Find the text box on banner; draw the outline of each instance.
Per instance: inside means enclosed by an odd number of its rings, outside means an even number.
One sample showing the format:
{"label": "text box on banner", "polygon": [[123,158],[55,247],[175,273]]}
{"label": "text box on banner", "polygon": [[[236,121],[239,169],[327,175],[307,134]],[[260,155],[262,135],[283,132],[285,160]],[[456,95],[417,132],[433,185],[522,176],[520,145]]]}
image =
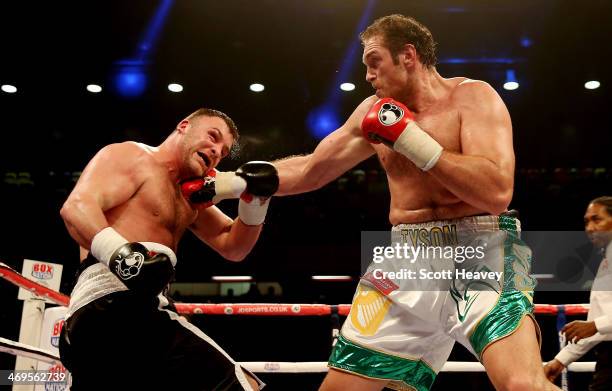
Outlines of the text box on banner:
{"label": "text box on banner", "polygon": [[[25,278],[29,279],[56,291],[59,291],[63,266],[64,265],[34,260],[24,259],[22,270],[22,274]],[[23,288],[19,288],[18,299],[23,300],[29,299],[36,296],[31,292]],[[46,303],[55,303],[48,299],[44,299]]]}

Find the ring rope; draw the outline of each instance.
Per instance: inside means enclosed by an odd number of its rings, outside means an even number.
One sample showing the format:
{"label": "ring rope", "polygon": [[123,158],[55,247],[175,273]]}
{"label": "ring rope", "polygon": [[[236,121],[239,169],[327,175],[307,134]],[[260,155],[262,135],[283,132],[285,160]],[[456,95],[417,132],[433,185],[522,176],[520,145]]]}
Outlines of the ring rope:
{"label": "ring rope", "polygon": [[[225,304],[203,303],[175,303],[178,313],[185,314],[230,315],[275,316],[320,316],[331,315],[335,308],[338,314],[346,316],[350,310],[350,304],[331,305],[323,304],[283,304],[261,303],[237,303]],[[70,297],[26,278],[6,264],[0,262],[0,276],[13,284],[30,291],[34,294],[48,299],[60,305],[68,306]],[[557,315],[562,305],[546,304],[534,304],[534,314]],[[590,308],[589,304],[570,304],[562,306],[566,315],[579,315],[586,314]]]}
{"label": "ring rope", "polygon": [[[322,373],[328,371],[327,362],[240,362],[239,364],[250,371],[258,373]],[[59,363],[61,358],[49,351],[6,339],[0,337],[0,351],[9,353],[18,356],[23,356],[53,364]],[[440,372],[485,372],[484,366],[478,362],[452,361],[448,361],[444,365]],[[574,372],[593,372],[595,367],[595,362],[576,362],[569,365],[568,370]]]}

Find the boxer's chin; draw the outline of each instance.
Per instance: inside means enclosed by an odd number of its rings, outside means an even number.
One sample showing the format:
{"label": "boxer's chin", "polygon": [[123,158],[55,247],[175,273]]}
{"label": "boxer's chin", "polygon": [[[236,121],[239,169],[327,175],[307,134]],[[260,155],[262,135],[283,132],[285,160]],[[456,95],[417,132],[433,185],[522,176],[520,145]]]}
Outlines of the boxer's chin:
{"label": "boxer's chin", "polygon": [[379,99],[386,98],[392,97],[386,91],[381,89],[377,89],[375,93],[375,94]]}

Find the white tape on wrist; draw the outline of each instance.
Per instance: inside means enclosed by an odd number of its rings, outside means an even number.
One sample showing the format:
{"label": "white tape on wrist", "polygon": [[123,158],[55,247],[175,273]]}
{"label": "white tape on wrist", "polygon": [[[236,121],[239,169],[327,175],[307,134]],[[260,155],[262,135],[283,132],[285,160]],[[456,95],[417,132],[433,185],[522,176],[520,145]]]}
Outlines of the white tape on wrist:
{"label": "white tape on wrist", "polygon": [[253,200],[249,203],[240,198],[239,205],[238,214],[241,221],[246,225],[254,226],[262,224],[264,222],[268,207],[270,199],[271,198],[267,198],[264,202],[260,197],[253,197]]}
{"label": "white tape on wrist", "polygon": [[95,235],[92,241],[90,250],[92,255],[98,260],[108,266],[112,256],[117,249],[127,243],[129,241],[123,237],[115,230],[111,227],[106,227]]}
{"label": "white tape on wrist", "polygon": [[412,120],[400,135],[393,145],[393,149],[401,153],[410,159],[418,167],[425,171],[429,170],[436,164],[442,153],[443,149],[441,145],[427,133],[423,130]]}
{"label": "white tape on wrist", "polygon": [[217,172],[215,178],[215,195],[212,200],[215,204],[225,199],[232,199],[239,198],[242,193],[246,190],[247,183],[243,178],[239,177],[233,172]]}

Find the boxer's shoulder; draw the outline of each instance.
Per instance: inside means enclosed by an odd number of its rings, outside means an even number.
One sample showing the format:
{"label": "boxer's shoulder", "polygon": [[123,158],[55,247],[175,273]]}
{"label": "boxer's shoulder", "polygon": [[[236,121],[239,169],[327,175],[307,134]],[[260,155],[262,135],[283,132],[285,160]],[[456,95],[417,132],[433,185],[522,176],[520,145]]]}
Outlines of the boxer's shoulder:
{"label": "boxer's shoulder", "polygon": [[494,88],[487,82],[480,80],[461,78],[455,78],[463,80],[457,80],[451,91],[450,98],[454,105],[459,107],[464,106],[474,107],[474,104],[481,105],[487,102],[494,102],[500,98]]}
{"label": "boxer's shoulder", "polygon": [[481,94],[484,92],[490,91],[493,88],[487,82],[480,80],[471,79],[465,78],[455,78],[460,80],[454,80],[454,86],[452,89],[452,96],[455,98],[460,98],[463,96],[469,96]]}
{"label": "boxer's shoulder", "polygon": [[142,164],[147,162],[154,163],[154,148],[144,144],[131,141],[125,141],[125,142],[109,144],[100,151],[102,155],[108,158],[118,159],[125,161]]}
{"label": "boxer's shoulder", "polygon": [[353,127],[361,133],[361,123],[366,114],[367,114],[373,105],[378,99],[375,95],[372,95],[363,100],[355,109],[351,116],[349,118],[347,122],[355,126]]}

